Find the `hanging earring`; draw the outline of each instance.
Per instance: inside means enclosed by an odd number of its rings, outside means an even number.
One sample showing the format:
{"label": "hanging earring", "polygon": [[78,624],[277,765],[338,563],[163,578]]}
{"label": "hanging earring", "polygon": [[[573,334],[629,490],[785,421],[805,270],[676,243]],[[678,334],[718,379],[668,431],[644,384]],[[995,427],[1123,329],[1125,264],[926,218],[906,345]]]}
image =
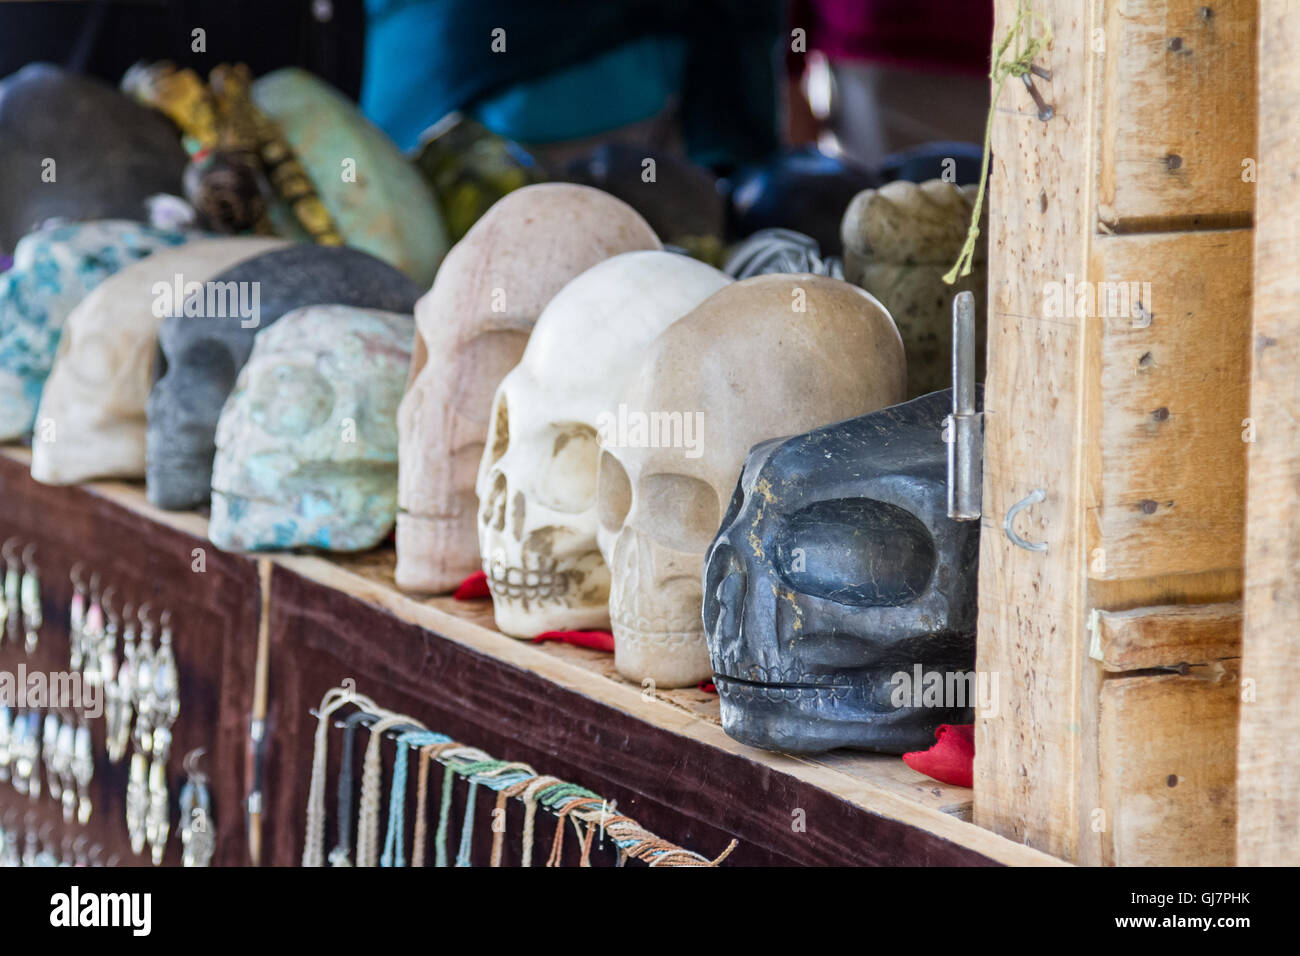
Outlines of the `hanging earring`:
{"label": "hanging earring", "polygon": [[129,768],[125,808],[128,833],[132,849],[137,855],[143,852],[147,839],[147,820],[150,802],[149,785],[149,755],[152,750],[152,731],[150,721],[150,699],[152,695],[153,672],[152,623],[148,617],[148,603],[140,608],[138,615],[142,630],[136,650],[133,697],[137,715],[131,736],[134,747]]}
{"label": "hanging earring", "polygon": [[65,823],[72,823],[77,806],[78,799],[73,771],[75,755],[76,726],[70,718],[62,723],[56,743],[56,765],[60,783],[62,812]]}
{"label": "hanging earring", "polygon": [[[8,706],[0,703],[0,782],[7,782],[10,778],[10,768],[12,757],[12,734],[13,726],[12,715]],[[0,631],[0,637],[4,633]]]}
{"label": "hanging earring", "polygon": [[180,794],[180,808],[182,855],[182,865],[188,867],[209,867],[215,848],[215,825],[211,815],[211,800],[206,776],[198,767],[198,759],[205,752],[201,747],[188,753],[183,762],[187,777]]}
{"label": "hanging earring", "polygon": [[117,763],[123,759],[130,737],[134,695],[136,686],[135,671],[136,649],[135,643],[136,627],[136,617],[128,613],[124,619],[122,641],[122,657],[114,680],[105,683],[105,696],[106,748],[110,761]]}
{"label": "hanging earring", "polygon": [[86,603],[87,593],[85,584],[79,573],[82,566],[81,562],[76,562],[70,571],[69,576],[74,588],[70,604],[69,619],[70,661],[70,670],[75,673],[81,670],[83,658],[83,633],[86,621]]}
{"label": "hanging earring", "polygon": [[98,657],[99,643],[102,639],[104,630],[104,617],[102,605],[103,596],[99,589],[99,573],[92,574],[90,585],[90,601],[82,633],[82,671],[84,679],[89,686],[103,686],[100,678]]}
{"label": "hanging earring", "polygon": [[153,757],[149,780],[150,794],[150,809],[146,828],[154,864],[159,866],[163,857],[170,828],[170,810],[166,768],[172,740],[171,729],[179,714],[180,707],[177,669],[173,653],[170,611],[164,610],[160,618],[161,632],[153,663],[154,679],[151,697],[151,717],[154,723],[152,747]]}
{"label": "hanging earring", "polygon": [[23,574],[20,587],[20,606],[25,637],[25,652],[30,655],[37,647],[40,627],[43,623],[38,569],[32,558],[37,545],[33,542],[26,547],[22,554]]}
{"label": "hanging earring", "polygon": [[19,562],[11,549],[19,539],[15,537],[7,540],[0,548],[0,556],[4,558],[5,568],[3,595],[3,611],[0,617],[4,624],[4,634],[7,634],[10,640],[17,640],[20,612],[20,583]]}
{"label": "hanging earring", "polygon": [[91,732],[88,724],[83,722],[76,726],[73,744],[73,754],[71,762],[71,773],[75,781],[78,793],[77,806],[77,822],[84,826],[90,821],[92,806],[89,789],[94,773],[94,762]]}
{"label": "hanging earring", "polygon": [[58,743],[61,727],[60,720],[54,712],[48,712],[44,715],[42,730],[42,756],[45,769],[48,793],[54,801],[60,802],[62,797],[61,776],[59,772],[59,756]]}

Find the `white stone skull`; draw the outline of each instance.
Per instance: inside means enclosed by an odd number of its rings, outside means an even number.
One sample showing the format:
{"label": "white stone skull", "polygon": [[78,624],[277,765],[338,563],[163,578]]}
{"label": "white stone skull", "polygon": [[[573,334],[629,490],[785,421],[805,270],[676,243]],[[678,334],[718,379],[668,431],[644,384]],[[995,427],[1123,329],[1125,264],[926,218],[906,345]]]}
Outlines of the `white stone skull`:
{"label": "white stone skull", "polygon": [[555,183],[522,187],[499,200],[446,255],[431,289],[416,305],[417,338],[406,392],[398,412],[400,443],[396,582],[402,589],[433,593],[449,591],[480,566],[476,524],[477,502],[475,484],[495,388],[522,356],[532,326],[550,299],[571,279],[614,254],[662,247],[645,220],[624,202],[590,187]]}
{"label": "white stone skull", "polygon": [[397,449],[396,412],[410,360],[413,332],[412,316],[342,305],[315,305],[294,310],[257,334],[254,348],[222,410],[216,430],[209,536],[220,548],[246,550],[279,550],[304,547],[343,552],[363,550],[377,545],[392,528],[396,509]]}
{"label": "white stone skull", "polygon": [[[146,402],[152,385],[158,330],[167,308],[175,306],[175,283],[203,282],[243,260],[287,244],[284,240],[256,238],[199,239],[176,248],[162,250],[113,274],[79,302],[67,318],[51,373],[41,398],[32,450],[32,476],[47,484],[67,484],[99,478],[144,478],[145,471]],[[38,427],[44,421],[53,428]]]}
{"label": "white stone skull", "polygon": [[686,686],[708,678],[711,668],[701,619],[703,558],[723,518],[749,449],[762,440],[798,433],[896,403],[905,397],[906,366],[900,336],[888,312],[871,295],[843,281],[821,276],[773,274],[755,277],[726,286],[670,327],[653,343],[621,395],[618,428],[602,432],[597,488],[598,544],[611,574],[610,612],[618,671],[627,678],[667,687]]}
{"label": "white stone skull", "polygon": [[506,376],[497,390],[477,481],[479,542],[483,566],[492,592],[497,627],[508,635],[525,638],[550,630],[607,628],[609,624],[609,574],[597,546],[596,485],[599,428],[616,415],[616,396],[651,342],[671,324],[730,281],[725,274],[701,262],[667,251],[623,253],[591,267],[558,292],[538,319],[519,365]]}

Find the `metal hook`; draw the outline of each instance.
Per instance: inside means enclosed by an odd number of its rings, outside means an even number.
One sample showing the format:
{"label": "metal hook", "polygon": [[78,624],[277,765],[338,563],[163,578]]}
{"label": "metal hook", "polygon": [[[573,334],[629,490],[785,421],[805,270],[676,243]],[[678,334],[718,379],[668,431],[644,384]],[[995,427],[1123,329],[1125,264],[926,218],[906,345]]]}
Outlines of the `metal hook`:
{"label": "metal hook", "polygon": [[75,562],[70,571],[70,578],[76,591],[84,595],[87,590],[85,583],[80,574],[79,571],[83,566],[81,561]]}
{"label": "metal hook", "polygon": [[152,631],[152,622],[148,617],[148,612],[151,608],[150,602],[144,602],[140,607],[137,613],[137,617],[142,627],[146,628]]}
{"label": "metal hook", "polygon": [[[1044,122],[1051,120],[1055,114],[1054,107],[1046,102],[1036,87],[1029,73],[1023,73],[1021,78],[1030,93],[1038,110],[1038,118]],[[1040,71],[1031,67],[1031,71],[1040,75],[1048,71]]]}
{"label": "metal hook", "polygon": [[14,536],[5,541],[2,547],[0,545],[0,556],[2,556],[7,564],[14,565],[18,564],[18,559],[11,555],[11,550],[14,544],[20,540],[18,536]]}
{"label": "metal hook", "polygon": [[90,581],[90,593],[93,595],[98,595],[101,578],[99,572],[92,572],[92,575]]}
{"label": "metal hook", "polygon": [[167,630],[170,624],[172,617],[170,609],[164,609],[159,619],[159,625],[162,630]]}
{"label": "metal hook", "polygon": [[1013,505],[1006,513],[1003,524],[1003,529],[1007,537],[1017,546],[1030,551],[1039,552],[1045,552],[1049,549],[1046,542],[1029,542],[1016,533],[1013,526],[1015,518],[1019,512],[1026,508],[1045,500],[1045,493],[1041,487],[1033,490],[1030,494]]}
{"label": "metal hook", "polygon": [[206,754],[206,749],[202,747],[194,749],[187,753],[183,760],[183,768],[188,775],[196,782],[207,781],[207,776],[198,767],[198,759]]}
{"label": "metal hook", "polygon": [[21,555],[22,563],[25,568],[31,568],[35,565],[31,557],[37,547],[37,542],[30,542],[24,549]]}

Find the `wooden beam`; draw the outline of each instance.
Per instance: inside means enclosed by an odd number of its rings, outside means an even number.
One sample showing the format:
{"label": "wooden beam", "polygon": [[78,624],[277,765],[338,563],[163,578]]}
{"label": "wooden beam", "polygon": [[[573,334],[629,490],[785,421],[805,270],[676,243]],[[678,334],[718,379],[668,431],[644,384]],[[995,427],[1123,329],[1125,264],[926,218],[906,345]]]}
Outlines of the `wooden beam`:
{"label": "wooden beam", "polygon": [[1243,697],[1239,732],[1237,862],[1243,865],[1300,865],[1300,702],[1300,502],[1300,309],[1300,117],[1295,106],[1300,100],[1300,4],[1292,0],[1260,0],[1258,190],[1255,250],[1255,283],[1250,416],[1253,421],[1255,441],[1249,445],[1243,648]]}
{"label": "wooden beam", "polygon": [[[1055,43],[1039,65],[1052,70],[1052,81],[1034,79],[1056,115],[1044,123],[1022,83],[1008,83],[997,103],[992,135],[989,242],[988,369],[985,396],[985,442],[977,667],[998,681],[1001,703],[996,713],[977,714],[974,821],[980,825],[1063,858],[1077,857],[1081,771],[1086,759],[1081,703],[1086,694],[1083,517],[1085,378],[1085,329],[1092,319],[1046,315],[1043,290],[1072,276],[1085,277],[1093,225],[1094,62],[1091,13],[1087,5],[1039,2],[1033,7],[1050,21]],[[1024,538],[1047,545],[1046,553],[1017,548],[1002,531],[1003,515],[1035,489],[1043,489],[1045,501],[1023,512],[1016,529]],[[995,38],[1003,37],[1017,16],[1018,0],[996,0]]]}

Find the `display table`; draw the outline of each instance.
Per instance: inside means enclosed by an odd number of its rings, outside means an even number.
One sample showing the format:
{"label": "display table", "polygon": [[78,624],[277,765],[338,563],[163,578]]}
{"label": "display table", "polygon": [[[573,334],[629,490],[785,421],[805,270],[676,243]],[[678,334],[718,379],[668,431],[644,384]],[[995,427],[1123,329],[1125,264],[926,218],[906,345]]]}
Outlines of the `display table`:
{"label": "display table", "polygon": [[[300,863],[315,721],[311,712],[326,690],[350,679],[358,691],[457,740],[589,788],[663,838],[712,858],[738,839],[728,864],[1053,864],[1056,859],[970,824],[973,791],[938,783],[910,770],[896,757],[841,752],[810,758],[763,752],[731,740],[720,728],[717,696],[693,689],[651,692],[617,677],[610,654],[570,646],[516,641],[493,629],[490,603],[411,598],[394,588],[392,547],[353,557],[227,554],[208,543],[201,514],[160,512],[145,502],[142,486],[111,482],[61,489],[32,482],[25,450],[0,452],[0,538],[36,542],[45,620],[33,666],[67,670],[70,567],[78,561],[133,602],[171,610],[181,679],[181,712],[169,766],[174,800],[185,752],[204,746],[218,832],[217,865]],[[95,814],[87,828],[64,824],[48,796],[32,801],[0,783],[0,813],[33,811],[61,838],[82,835],[130,863],[123,813],[125,770],[104,756],[101,721],[96,724]],[[12,671],[25,657],[20,644],[4,644],[0,667]],[[492,830],[484,824],[475,833],[475,859],[485,860]],[[249,739],[253,716],[266,715],[261,748]],[[261,814],[246,813],[247,798],[260,779]],[[518,862],[518,847],[507,842],[505,864]],[[330,781],[337,770],[338,740],[332,745]],[[179,845],[173,837],[167,862],[179,860]],[[538,822],[544,840],[553,824]]]}

